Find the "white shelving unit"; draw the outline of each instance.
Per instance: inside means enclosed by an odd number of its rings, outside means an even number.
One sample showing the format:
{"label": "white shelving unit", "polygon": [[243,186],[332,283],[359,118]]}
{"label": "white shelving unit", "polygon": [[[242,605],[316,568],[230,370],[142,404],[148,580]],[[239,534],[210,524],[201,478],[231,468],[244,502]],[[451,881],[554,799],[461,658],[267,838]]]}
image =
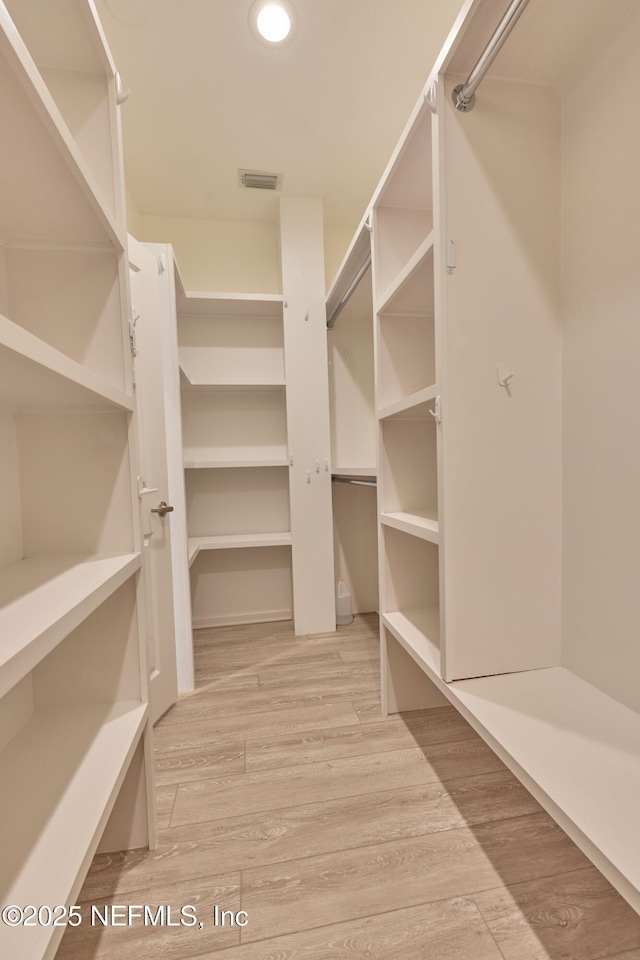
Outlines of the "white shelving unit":
{"label": "white shelving unit", "polygon": [[434,417],[438,395],[434,309],[434,220],[433,211],[431,114],[423,102],[416,109],[373,201],[373,285],[375,293],[376,393],[376,415],[378,434],[378,483],[381,635],[383,664],[383,706],[393,710],[402,691],[393,689],[389,668],[398,644],[423,666],[440,673],[442,663],[440,613],[439,448],[438,428]]}
{"label": "white shelving unit", "polygon": [[[73,904],[95,851],[154,843],[152,775],[144,647],[138,632],[140,540],[135,492],[136,456],[131,364],[127,341],[129,297],[115,71],[91,3],[52,5],[32,0],[0,2],[0,123],[7,146],[0,155],[0,431],[0,814],[3,826],[0,890],[1,903]],[[0,928],[0,954],[21,960],[53,957],[63,927]]]}
{"label": "white shelving unit", "polygon": [[177,297],[179,358],[181,377],[184,459],[194,627],[273,619],[290,619],[292,615],[290,518],[286,396],[284,369],[283,297],[179,292]]}
{"label": "white shelving unit", "polygon": [[[561,5],[529,5],[476,92],[476,105],[467,113],[455,110],[452,90],[468,76],[496,29],[507,4],[468,0],[427,83],[372,201],[374,292],[376,315],[376,409],[379,428],[380,577],[384,707],[391,712],[451,701],[636,910],[640,912],[640,853],[636,810],[640,779],[640,699],[638,695],[637,485],[640,463],[634,443],[640,399],[635,368],[639,283],[635,256],[640,199],[634,158],[640,148],[637,125],[628,123],[624,94],[639,82],[640,11],[626,2],[581,4],[579,23]],[[593,379],[607,384],[605,409]]]}

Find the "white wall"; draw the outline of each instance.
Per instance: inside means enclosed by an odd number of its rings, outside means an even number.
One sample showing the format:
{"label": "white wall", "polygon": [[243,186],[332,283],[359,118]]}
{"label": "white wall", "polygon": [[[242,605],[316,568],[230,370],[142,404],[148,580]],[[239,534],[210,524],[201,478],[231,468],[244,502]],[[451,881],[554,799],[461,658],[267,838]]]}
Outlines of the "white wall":
{"label": "white wall", "polygon": [[629,92],[640,85],[640,60],[637,54],[640,31],[640,8],[635,4],[616,26],[618,34],[576,79],[564,103],[563,209],[564,253],[564,331],[563,658],[565,665],[632,708],[640,709],[640,457],[639,415],[640,411],[640,202],[638,164],[640,153],[640,113],[629,104]]}
{"label": "white wall", "polygon": [[[282,289],[278,228],[276,223],[211,220],[151,216],[138,211],[134,198],[128,193],[127,202],[129,232],[142,241],[169,243],[173,245],[186,289],[194,291],[205,291],[259,293],[281,293]],[[327,286],[333,279],[353,235],[352,227],[326,227],[324,233],[325,271]]]}

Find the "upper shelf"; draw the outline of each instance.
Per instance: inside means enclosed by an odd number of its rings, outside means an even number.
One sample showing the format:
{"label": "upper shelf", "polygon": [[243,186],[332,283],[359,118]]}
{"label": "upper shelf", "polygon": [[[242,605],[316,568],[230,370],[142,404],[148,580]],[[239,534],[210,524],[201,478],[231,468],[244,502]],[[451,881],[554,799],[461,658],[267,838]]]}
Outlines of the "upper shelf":
{"label": "upper shelf", "polygon": [[139,553],[112,557],[88,557],[50,556],[23,560],[2,569],[0,581],[0,634],[2,641],[0,652],[0,698],[10,689],[63,639],[140,568]]}
{"label": "upper shelf", "polygon": [[2,0],[8,11],[38,68],[88,73],[114,74],[115,70],[101,25],[92,0],[58,0],[54,3],[49,0]]}
{"label": "upper shelf", "polygon": [[62,353],[0,314],[0,402],[16,407],[49,407],[53,406],[92,407],[116,406],[127,411],[133,410],[133,399]]}
{"label": "upper shelf", "polygon": [[95,184],[94,178],[50,93],[4,6],[0,1],[0,124],[4,144],[11,146],[0,151],[0,181],[3,187],[0,197],[0,236],[7,241],[52,244],[109,244],[124,250],[124,236]]}
{"label": "upper shelf", "polygon": [[387,172],[383,178],[374,198],[375,206],[409,208],[431,210],[433,205],[432,160],[432,116],[428,107],[423,103],[419,108],[416,116],[410,123],[406,136],[401,140]]}

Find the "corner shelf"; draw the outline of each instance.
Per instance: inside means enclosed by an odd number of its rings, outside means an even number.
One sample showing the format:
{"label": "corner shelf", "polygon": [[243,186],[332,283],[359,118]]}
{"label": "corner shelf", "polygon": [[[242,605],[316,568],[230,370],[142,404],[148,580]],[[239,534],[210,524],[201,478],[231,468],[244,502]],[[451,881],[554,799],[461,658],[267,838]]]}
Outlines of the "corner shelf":
{"label": "corner shelf", "polygon": [[225,535],[202,537],[189,537],[188,544],[189,564],[193,563],[201,550],[218,550],[281,546],[289,546],[293,543],[291,533],[286,532],[282,533],[269,533]]}
{"label": "corner shelf", "polygon": [[123,556],[82,558],[61,556],[25,559],[3,569],[0,584],[0,635],[4,639],[0,651],[0,698],[17,683],[61,641],[141,567],[140,554],[128,554]]}
{"label": "corner shelf", "polygon": [[[0,754],[0,818],[4,824],[16,823],[16,829],[5,831],[0,872],[0,900],[4,903],[47,905],[73,903],[113,806],[147,719],[147,705],[137,702],[121,702],[116,704],[42,709],[33,716]],[[3,955],[14,957],[52,956],[64,927],[2,928]]]}

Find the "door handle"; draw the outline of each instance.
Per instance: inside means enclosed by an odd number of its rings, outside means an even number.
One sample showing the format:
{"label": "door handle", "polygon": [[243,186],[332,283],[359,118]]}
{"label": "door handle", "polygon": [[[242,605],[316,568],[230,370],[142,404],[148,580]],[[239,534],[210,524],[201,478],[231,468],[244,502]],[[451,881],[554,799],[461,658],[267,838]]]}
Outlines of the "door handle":
{"label": "door handle", "polygon": [[151,512],[158,514],[160,517],[164,517],[168,513],[173,512],[174,507],[167,504],[166,501],[162,501],[155,507],[151,508]]}

